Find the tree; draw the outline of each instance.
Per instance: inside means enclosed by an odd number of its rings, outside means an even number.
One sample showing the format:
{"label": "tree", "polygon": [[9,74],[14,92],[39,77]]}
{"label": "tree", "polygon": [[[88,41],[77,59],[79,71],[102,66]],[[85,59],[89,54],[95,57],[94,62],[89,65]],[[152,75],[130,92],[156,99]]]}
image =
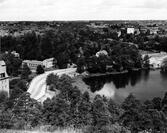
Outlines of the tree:
{"label": "tree", "polygon": [[161,107],[162,109],[165,114],[167,115],[167,92],[166,92],[163,99],[162,98]]}
{"label": "tree", "polygon": [[[46,116],[46,121],[51,124],[57,126],[67,126],[67,124],[77,126],[81,125],[80,124],[79,111],[78,111],[79,109],[81,97],[81,93],[79,89],[77,87],[73,87],[72,84],[72,80],[69,76],[65,75],[63,75],[60,77],[56,76],[58,75],[50,74],[47,78],[46,83],[47,81],[47,85],[54,85],[56,89],[60,91],[60,93],[54,98],[50,100],[49,99],[44,102],[45,103],[46,110],[50,111],[50,107],[53,112],[48,113],[50,114],[45,114]],[[57,110],[57,114],[55,114],[55,110]],[[50,120],[54,118],[56,120]],[[51,116],[51,118],[47,118],[50,116]],[[59,110],[64,110],[64,112],[62,111]],[[68,123],[67,121],[68,119]],[[58,117],[59,116],[61,117]]]}
{"label": "tree", "polygon": [[8,99],[8,95],[7,92],[3,91],[1,91],[0,94],[0,104],[4,102]]}
{"label": "tree", "polygon": [[40,65],[38,65],[36,70],[36,74],[43,74],[44,72],[44,68]]}
{"label": "tree", "polygon": [[80,73],[81,73],[85,71],[84,68],[85,64],[86,66],[85,59],[86,58],[81,57],[79,59],[78,57],[77,64],[77,72]]}
{"label": "tree", "polygon": [[110,121],[113,123],[117,122],[119,119],[119,118],[123,112],[123,111],[111,98],[108,102],[108,109],[110,113],[111,117]]}
{"label": "tree", "polygon": [[29,78],[30,73],[31,75],[31,71],[27,64],[25,64],[27,63],[23,64],[21,75],[21,79],[23,79],[28,80]]}
{"label": "tree", "polygon": [[53,44],[54,46],[54,38],[55,34],[54,34],[53,30],[48,30],[50,31],[46,31],[46,32],[42,37],[40,41],[40,46],[41,44],[40,48],[41,46],[41,54],[43,57],[42,58],[44,59],[53,57],[53,53],[54,49]]}
{"label": "tree", "polygon": [[12,115],[11,120],[15,120],[17,122],[13,125],[16,127],[14,128],[23,129],[30,126],[30,127],[34,127],[38,125],[42,122],[42,111],[41,104],[40,104],[35,100],[30,98],[30,94],[26,92],[22,93],[19,97],[15,99],[14,105],[12,109],[13,117]]}
{"label": "tree", "polygon": [[70,106],[68,102],[60,97],[61,96],[57,96],[51,99],[46,99],[48,100],[44,101],[43,106],[44,110],[43,108],[43,115],[45,119],[46,123],[46,124],[50,124],[56,127],[64,127],[68,126],[70,118],[69,112],[70,110]]}
{"label": "tree", "polygon": [[163,106],[167,105],[167,92],[166,92],[162,100],[161,106],[163,107]]}
{"label": "tree", "polygon": [[28,87],[27,86],[27,81],[25,80],[21,80],[17,82],[19,83],[16,84],[16,88],[17,87],[23,91],[23,92],[27,91]]}
{"label": "tree", "polygon": [[92,125],[96,127],[96,129],[102,132],[106,132],[107,129],[106,128],[109,124],[110,126],[110,114],[108,110],[108,108],[106,104],[103,100],[101,96],[99,95],[97,95],[94,99],[92,106],[92,111],[93,121]]}
{"label": "tree", "polygon": [[97,64],[99,67],[99,72],[104,73],[106,72],[107,60],[107,56],[102,54],[100,54],[98,58],[98,64]]}
{"label": "tree", "polygon": [[41,53],[40,46],[39,42],[40,44],[40,37],[34,32],[36,31],[32,31],[32,32],[25,33],[24,35],[21,39],[19,43],[21,43],[23,49],[20,54],[21,54],[23,59],[35,60],[35,59],[37,60],[41,58]]}
{"label": "tree", "polygon": [[13,128],[14,121],[11,121],[12,113],[10,110],[0,110],[0,129],[9,129]]}
{"label": "tree", "polygon": [[165,114],[161,111],[154,110],[150,110],[149,113],[151,117],[153,127],[152,128],[153,132],[164,132],[164,130],[166,129],[167,123],[166,125],[167,121]]}
{"label": "tree", "polygon": [[165,58],[162,63],[161,68],[162,71],[165,72],[167,71],[167,58]]}
{"label": "tree", "polygon": [[7,68],[7,73],[10,75],[17,76],[19,74],[19,70],[22,63],[22,60],[21,59],[14,56],[13,54],[9,53],[6,54],[5,52],[4,55],[3,53],[1,58],[3,58],[1,59],[5,61]]}
{"label": "tree", "polygon": [[122,104],[122,108],[124,109],[124,112],[120,118],[124,126],[128,127],[130,128],[132,132],[136,132],[137,133],[139,131],[140,131],[142,123],[141,110],[142,112],[141,106],[142,108],[140,101],[135,98],[131,93],[124,101]]}
{"label": "tree", "polygon": [[152,102],[155,110],[156,108],[159,112],[161,109],[161,103],[162,99],[159,97],[154,97],[156,98],[153,98]]}
{"label": "tree", "polygon": [[143,59],[143,67],[145,68],[149,68],[150,67],[150,63],[149,56],[147,55],[145,55]]}

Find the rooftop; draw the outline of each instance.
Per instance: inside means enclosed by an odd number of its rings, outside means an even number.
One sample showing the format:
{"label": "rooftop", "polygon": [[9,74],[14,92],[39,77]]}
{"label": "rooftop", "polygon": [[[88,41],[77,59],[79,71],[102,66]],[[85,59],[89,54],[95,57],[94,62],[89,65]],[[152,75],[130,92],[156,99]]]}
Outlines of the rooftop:
{"label": "rooftop", "polygon": [[0,66],[5,66],[6,65],[4,61],[2,60],[0,60]]}

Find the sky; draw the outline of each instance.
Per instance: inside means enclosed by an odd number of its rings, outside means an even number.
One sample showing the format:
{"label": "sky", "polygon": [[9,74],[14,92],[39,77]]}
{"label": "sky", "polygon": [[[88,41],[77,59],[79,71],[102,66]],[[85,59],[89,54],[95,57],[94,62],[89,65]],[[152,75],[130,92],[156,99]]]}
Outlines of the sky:
{"label": "sky", "polygon": [[63,20],[166,20],[167,18],[167,0],[0,0],[0,21],[42,21]]}

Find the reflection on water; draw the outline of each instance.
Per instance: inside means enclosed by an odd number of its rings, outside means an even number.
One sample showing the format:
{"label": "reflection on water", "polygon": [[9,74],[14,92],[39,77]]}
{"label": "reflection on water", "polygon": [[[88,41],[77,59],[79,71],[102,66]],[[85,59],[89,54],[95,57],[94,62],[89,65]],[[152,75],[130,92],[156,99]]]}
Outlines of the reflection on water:
{"label": "reflection on water", "polygon": [[91,89],[91,91],[97,94],[104,95],[113,99],[117,102],[119,103],[123,101],[130,93],[132,93],[139,99],[143,101],[147,99],[151,99],[154,97],[162,97],[167,90],[167,74],[161,73],[159,72],[161,71],[139,71],[137,72],[133,72],[125,74],[121,74],[110,76],[97,77],[93,78],[85,79],[85,83],[89,85]]}
{"label": "reflection on water", "polygon": [[162,80],[163,80],[167,81],[167,73],[161,72],[161,76]]}
{"label": "reflection on water", "polygon": [[112,83],[108,83],[104,84],[103,89],[100,90],[95,92],[97,94],[104,95],[108,97],[114,97],[115,95],[115,87],[113,83],[111,82]]}

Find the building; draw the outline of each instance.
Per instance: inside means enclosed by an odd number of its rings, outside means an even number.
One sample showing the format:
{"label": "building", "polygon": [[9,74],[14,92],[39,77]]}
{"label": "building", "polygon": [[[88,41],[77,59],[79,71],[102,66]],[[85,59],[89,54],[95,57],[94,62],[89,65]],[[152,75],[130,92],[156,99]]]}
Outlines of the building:
{"label": "building", "polygon": [[149,31],[148,30],[146,27],[141,27],[140,29],[140,33],[145,34]]}
{"label": "building", "polygon": [[132,34],[139,35],[140,33],[140,32],[139,28],[135,28],[131,27],[132,28],[127,28],[127,34]]}
{"label": "building", "polygon": [[67,66],[67,68],[76,68],[78,66],[76,64],[72,63],[68,63]]}
{"label": "building", "polygon": [[127,34],[134,34],[135,32],[135,28],[127,28]]}
{"label": "building", "polygon": [[151,68],[157,69],[161,67],[164,59],[167,58],[167,53],[166,52],[163,52],[159,53],[154,53],[148,54],[149,58],[149,60]]}
{"label": "building", "polygon": [[23,64],[27,64],[30,69],[32,72],[36,72],[37,66],[39,65],[43,65],[43,62],[42,61],[32,60],[25,60],[21,63]]}
{"label": "building", "polygon": [[56,60],[53,58],[48,58],[50,59],[46,59],[42,62],[44,67],[47,68],[53,68],[55,66]]}
{"label": "building", "polygon": [[157,27],[153,27],[149,28],[149,30],[151,35],[158,34],[159,30],[159,28]]}
{"label": "building", "polygon": [[140,30],[137,28],[136,28],[134,33],[135,35],[139,35],[140,34]]}
{"label": "building", "polygon": [[3,91],[7,92],[7,93],[9,97],[9,77],[6,71],[6,65],[4,61],[0,60],[0,91]]}
{"label": "building", "polygon": [[36,72],[37,66],[40,65],[44,67],[45,69],[52,68],[55,66],[56,62],[57,61],[53,58],[48,58],[50,59],[46,59],[42,61],[34,60],[25,60],[22,62],[22,66],[23,64],[27,64],[30,69],[32,72]]}
{"label": "building", "polygon": [[11,54],[12,54],[17,58],[21,57],[20,56],[20,54],[15,51],[12,51]]}
{"label": "building", "polygon": [[109,53],[105,50],[100,50],[100,51],[96,53],[96,57],[100,57],[98,56],[103,55],[107,56],[108,54]]}

